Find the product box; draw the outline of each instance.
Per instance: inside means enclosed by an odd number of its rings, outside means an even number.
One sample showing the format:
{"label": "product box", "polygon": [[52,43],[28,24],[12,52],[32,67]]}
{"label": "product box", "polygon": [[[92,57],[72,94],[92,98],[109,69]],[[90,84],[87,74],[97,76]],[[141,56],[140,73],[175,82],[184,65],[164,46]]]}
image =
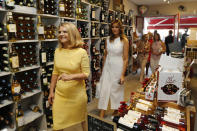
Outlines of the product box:
{"label": "product box", "polygon": [[173,70],[165,69],[161,69],[159,73],[158,89],[157,96],[158,101],[177,101],[178,99],[178,95],[180,91],[183,87],[183,73],[179,70]]}
{"label": "product box", "polygon": [[159,65],[160,65],[158,80],[158,88],[157,97],[158,101],[177,101],[178,99],[178,95],[180,91],[183,87],[183,71],[184,59],[177,58],[173,58],[169,56],[163,55],[162,55],[160,59]]}

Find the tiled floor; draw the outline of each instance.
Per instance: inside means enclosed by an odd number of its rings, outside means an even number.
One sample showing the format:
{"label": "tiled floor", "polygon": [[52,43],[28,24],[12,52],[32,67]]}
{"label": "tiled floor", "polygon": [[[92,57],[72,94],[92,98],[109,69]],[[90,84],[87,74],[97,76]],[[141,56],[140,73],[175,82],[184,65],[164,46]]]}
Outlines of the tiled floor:
{"label": "tiled floor", "polygon": [[[130,92],[135,91],[133,92],[137,91],[137,89],[141,87],[141,84],[139,82],[139,74],[133,75],[131,74],[126,77],[125,86],[125,100],[128,100],[130,95]],[[191,87],[190,85],[192,92],[192,97],[195,102],[195,105],[197,109],[197,103],[196,105],[197,99],[197,76],[194,76],[191,81]],[[88,112],[90,112],[98,115],[99,113],[99,111],[97,109],[97,101],[99,100],[95,99],[89,104],[88,105]],[[80,124],[73,126],[66,129],[63,131],[82,131],[82,128]],[[108,110],[106,114],[106,117],[105,118],[110,120],[112,112],[111,110]],[[197,114],[196,116],[195,127],[195,131],[197,131]]]}

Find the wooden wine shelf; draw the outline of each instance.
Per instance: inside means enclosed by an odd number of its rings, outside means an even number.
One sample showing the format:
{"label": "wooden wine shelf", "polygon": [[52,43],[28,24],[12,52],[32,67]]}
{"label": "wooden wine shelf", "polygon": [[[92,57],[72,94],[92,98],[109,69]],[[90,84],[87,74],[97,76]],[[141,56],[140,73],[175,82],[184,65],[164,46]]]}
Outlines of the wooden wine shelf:
{"label": "wooden wine shelf", "polygon": [[43,113],[35,112],[28,110],[29,111],[25,111],[24,114],[24,124],[19,126],[20,128],[22,126],[30,123],[43,115]]}
{"label": "wooden wine shelf", "polygon": [[43,14],[37,14],[41,16],[41,17],[48,18],[59,18],[59,16],[55,15]]}
{"label": "wooden wine shelf", "polygon": [[18,72],[21,72],[30,70],[38,68],[39,68],[41,67],[37,65],[33,65],[33,66],[21,68],[20,69]]}
{"label": "wooden wine shelf", "polygon": [[41,40],[42,42],[49,41],[58,41],[58,39],[44,39],[46,40]]}
{"label": "wooden wine shelf", "polygon": [[37,40],[18,40],[14,42],[8,42],[11,43],[27,43],[30,42],[28,43],[36,42],[40,42]]}
{"label": "wooden wine shelf", "polygon": [[13,101],[8,100],[3,100],[1,105],[0,103],[0,108],[1,108],[14,103]]}
{"label": "wooden wine shelf", "polygon": [[33,92],[26,92],[23,96],[22,94],[21,99],[25,99],[29,97],[34,96],[34,95],[42,92],[40,89],[35,89],[33,90],[31,91]]}
{"label": "wooden wine shelf", "polygon": [[89,22],[89,20],[81,19],[77,19],[77,21],[88,22]]}
{"label": "wooden wine shelf", "polygon": [[62,19],[73,20],[73,21],[77,19],[74,18],[66,17],[59,17]]}
{"label": "wooden wine shelf", "polygon": [[54,62],[47,62],[46,66],[49,66],[54,64]]}
{"label": "wooden wine shelf", "polygon": [[0,78],[2,76],[11,75],[11,72],[0,72]]}
{"label": "wooden wine shelf", "polygon": [[11,11],[15,13],[19,13],[31,15],[37,15],[37,9],[33,7],[22,6],[18,5],[13,5],[16,7]]}
{"label": "wooden wine shelf", "polygon": [[0,44],[8,44],[10,42],[6,41],[0,41]]}

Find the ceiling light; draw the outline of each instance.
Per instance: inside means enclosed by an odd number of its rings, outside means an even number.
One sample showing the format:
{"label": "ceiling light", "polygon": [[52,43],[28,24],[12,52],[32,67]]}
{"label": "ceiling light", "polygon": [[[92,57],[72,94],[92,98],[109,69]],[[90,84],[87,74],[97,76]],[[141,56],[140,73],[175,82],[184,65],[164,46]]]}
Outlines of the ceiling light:
{"label": "ceiling light", "polygon": [[165,2],[166,2],[166,0],[162,0]]}
{"label": "ceiling light", "polygon": [[169,4],[170,4],[170,1],[166,2]]}

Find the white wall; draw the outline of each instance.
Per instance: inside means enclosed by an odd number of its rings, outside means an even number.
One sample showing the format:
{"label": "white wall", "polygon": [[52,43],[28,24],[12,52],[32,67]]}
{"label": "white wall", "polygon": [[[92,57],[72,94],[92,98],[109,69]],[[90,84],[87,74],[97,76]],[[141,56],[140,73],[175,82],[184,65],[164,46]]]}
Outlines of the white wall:
{"label": "white wall", "polygon": [[[161,15],[159,16],[166,15],[174,15],[178,13],[180,13],[180,15],[197,15],[197,2],[179,2],[179,3],[158,5],[155,5],[149,6],[148,12],[147,12],[146,16],[154,16]],[[182,5],[186,7],[186,11],[184,12],[179,11],[178,8],[179,5]],[[156,14],[156,11],[160,12],[158,13],[160,14]]]}

